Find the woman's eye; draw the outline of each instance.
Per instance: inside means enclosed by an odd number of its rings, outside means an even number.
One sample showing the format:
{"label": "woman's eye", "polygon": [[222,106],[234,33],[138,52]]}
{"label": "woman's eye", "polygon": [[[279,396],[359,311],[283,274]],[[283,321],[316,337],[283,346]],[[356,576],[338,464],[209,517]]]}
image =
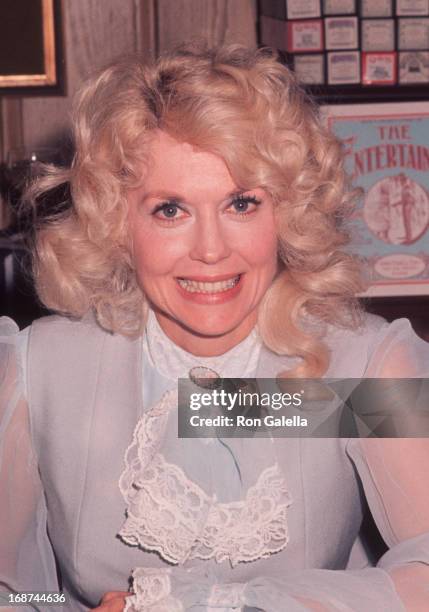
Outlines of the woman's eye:
{"label": "woman's eye", "polygon": [[262,202],[254,196],[241,196],[236,198],[232,201],[231,206],[237,214],[249,214],[255,211],[258,205]]}
{"label": "woman's eye", "polygon": [[170,220],[179,218],[181,210],[178,204],[170,202],[170,203],[166,202],[156,207],[153,212],[153,215],[162,220]]}

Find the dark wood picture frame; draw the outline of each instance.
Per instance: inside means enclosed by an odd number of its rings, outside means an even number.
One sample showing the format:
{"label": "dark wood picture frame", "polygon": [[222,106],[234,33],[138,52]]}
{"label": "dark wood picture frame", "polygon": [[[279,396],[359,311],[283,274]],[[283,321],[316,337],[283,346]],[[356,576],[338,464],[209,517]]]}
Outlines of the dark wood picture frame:
{"label": "dark wood picture frame", "polygon": [[59,0],[15,0],[12,2],[0,3],[0,95],[64,95],[64,72],[61,35],[61,8]]}

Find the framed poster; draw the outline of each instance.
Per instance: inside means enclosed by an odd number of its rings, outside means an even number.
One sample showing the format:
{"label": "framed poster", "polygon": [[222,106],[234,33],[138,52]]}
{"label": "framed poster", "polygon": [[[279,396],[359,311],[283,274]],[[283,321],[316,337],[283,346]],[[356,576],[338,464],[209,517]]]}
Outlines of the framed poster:
{"label": "framed poster", "polygon": [[391,17],[393,13],[392,6],[392,0],[361,0],[360,5],[360,11],[361,17]]}
{"label": "framed poster", "polygon": [[399,52],[399,84],[414,83],[429,83],[429,52]]}
{"label": "framed poster", "polygon": [[393,19],[363,19],[361,22],[361,47],[362,51],[393,51],[395,48],[395,35],[394,26],[395,24]]}
{"label": "framed poster", "polygon": [[362,81],[363,85],[380,85],[384,86],[389,85],[394,85],[396,82],[396,73],[397,59],[396,52],[382,52],[374,53],[364,52],[362,55]]}
{"label": "framed poster", "polygon": [[296,54],[294,57],[294,70],[300,83],[305,84],[323,84],[325,80],[324,73],[324,54],[314,54],[300,55]]}
{"label": "framed poster", "polygon": [[45,94],[50,92],[56,94],[61,93],[61,79],[60,8],[58,0],[13,0],[13,2],[0,2],[0,94],[27,95],[32,93]]}
{"label": "framed poster", "polygon": [[288,49],[291,53],[306,52],[312,52],[323,51],[323,28],[321,20],[301,20],[299,21],[288,21]]}
{"label": "framed poster", "polygon": [[320,17],[321,13],[320,6],[320,0],[286,0],[287,14],[287,19],[300,19],[309,18]]}
{"label": "framed poster", "polygon": [[343,51],[341,52],[332,52],[328,54],[328,84],[331,85],[358,83],[360,82],[360,54],[356,51]]}
{"label": "framed poster", "polygon": [[358,18],[353,16],[351,17],[329,17],[325,19],[325,46],[327,50],[337,50],[356,49],[358,46]]}
{"label": "framed poster", "polygon": [[412,50],[429,49],[429,18],[400,18],[398,24],[398,48],[401,50]]}
{"label": "framed poster", "polygon": [[374,296],[429,295],[429,104],[420,102],[396,104],[324,106],[323,110],[329,127],[345,144],[346,166],[355,186],[362,189],[363,194],[352,220],[352,241],[351,250],[367,262],[367,276],[370,286],[365,295]]}

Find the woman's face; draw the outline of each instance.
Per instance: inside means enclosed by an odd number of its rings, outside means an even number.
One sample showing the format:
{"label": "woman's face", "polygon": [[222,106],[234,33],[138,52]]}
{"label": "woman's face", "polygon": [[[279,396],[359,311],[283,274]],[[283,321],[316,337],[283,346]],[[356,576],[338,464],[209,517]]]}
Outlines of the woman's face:
{"label": "woman's face", "polygon": [[201,355],[214,355],[223,353],[246,337],[255,324],[259,304],[275,276],[277,264],[277,245],[273,204],[271,198],[261,189],[243,191],[237,187],[224,162],[220,157],[177,141],[163,132],[158,131],[150,147],[150,156],[142,187],[129,192],[129,225],[133,246],[134,260],[139,283],[151,303],[161,327],[172,340],[190,352]]}

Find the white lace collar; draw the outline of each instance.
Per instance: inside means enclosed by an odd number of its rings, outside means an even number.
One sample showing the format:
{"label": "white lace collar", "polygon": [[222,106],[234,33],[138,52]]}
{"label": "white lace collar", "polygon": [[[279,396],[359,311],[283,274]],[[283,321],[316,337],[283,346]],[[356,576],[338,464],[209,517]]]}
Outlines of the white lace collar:
{"label": "white lace collar", "polygon": [[[188,476],[181,467],[166,460],[160,449],[165,442],[169,419],[176,414],[177,393],[173,390],[165,393],[162,399],[139,419],[133,435],[133,439],[126,452],[125,461],[126,466],[120,478],[119,487],[127,506],[127,517],[118,535],[129,545],[138,546],[148,551],[155,551],[170,564],[182,564],[191,559],[207,560],[212,559],[219,563],[228,560],[233,566],[241,562],[249,562],[268,557],[282,550],[288,542],[287,509],[292,501],[282,472],[276,460],[263,470],[248,489],[242,499],[228,503],[219,503],[215,492],[210,495]],[[262,438],[258,443],[265,445],[264,457],[272,452],[272,440]],[[194,459],[205,460],[201,453],[201,446],[195,445],[194,450]]]}
{"label": "white lace collar", "polygon": [[256,328],[240,343],[222,355],[213,357],[199,357],[188,352],[176,345],[162,330],[153,311],[149,311],[144,338],[144,344],[151,363],[162,375],[170,379],[187,378],[190,369],[198,365],[207,367],[215,371],[222,377],[245,377],[254,376],[262,344],[261,340]]}

